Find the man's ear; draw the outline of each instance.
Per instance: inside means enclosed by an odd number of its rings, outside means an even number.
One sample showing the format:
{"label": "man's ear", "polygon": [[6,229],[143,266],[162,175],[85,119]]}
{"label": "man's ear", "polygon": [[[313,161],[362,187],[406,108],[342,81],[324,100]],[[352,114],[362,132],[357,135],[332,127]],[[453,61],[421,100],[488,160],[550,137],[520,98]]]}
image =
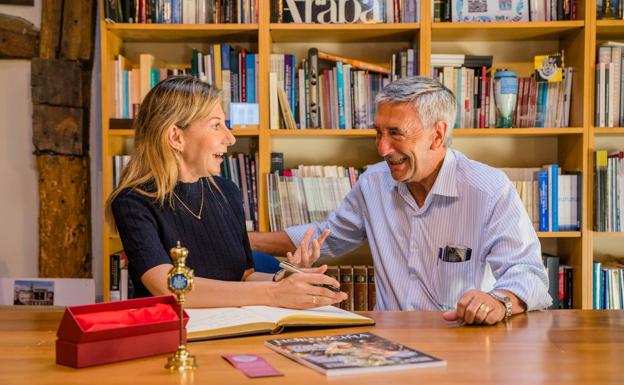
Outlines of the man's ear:
{"label": "man's ear", "polygon": [[431,149],[436,150],[444,146],[446,135],[448,128],[447,122],[443,121],[438,121],[433,125],[432,129],[433,141],[432,139]]}
{"label": "man's ear", "polygon": [[184,138],[182,134],[182,130],[175,125],[171,125],[167,132],[167,136],[169,144],[176,152],[181,152],[184,148]]}

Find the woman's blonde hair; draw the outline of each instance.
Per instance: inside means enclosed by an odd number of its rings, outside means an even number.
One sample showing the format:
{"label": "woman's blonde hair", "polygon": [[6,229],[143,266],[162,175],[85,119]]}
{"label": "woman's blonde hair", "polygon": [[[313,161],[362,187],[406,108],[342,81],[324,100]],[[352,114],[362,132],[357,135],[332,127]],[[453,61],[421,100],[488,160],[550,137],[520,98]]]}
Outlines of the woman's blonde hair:
{"label": "woman's blonde hair", "polygon": [[[107,200],[106,207],[106,214],[108,221],[112,223],[111,205],[116,196],[125,189],[132,189],[164,205],[166,199],[172,205],[172,192],[178,180],[179,167],[175,149],[171,147],[168,137],[168,131],[170,127],[175,126],[183,130],[195,122],[208,116],[220,102],[220,91],[216,88],[191,76],[172,76],[160,82],[149,91],[142,102],[133,125],[135,132],[135,150],[128,164],[122,172],[120,183]],[[149,190],[143,187],[147,184],[151,184]]]}

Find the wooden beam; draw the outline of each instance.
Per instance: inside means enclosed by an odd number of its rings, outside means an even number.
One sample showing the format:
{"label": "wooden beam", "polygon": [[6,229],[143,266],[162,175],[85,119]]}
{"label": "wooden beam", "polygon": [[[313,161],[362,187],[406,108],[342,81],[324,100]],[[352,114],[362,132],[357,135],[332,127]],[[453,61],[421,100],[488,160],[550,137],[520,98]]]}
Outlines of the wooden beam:
{"label": "wooden beam", "polygon": [[39,176],[39,277],[83,278],[92,276],[91,269],[92,258],[90,243],[90,219],[88,165],[88,157],[57,156],[51,155],[38,155],[37,164]]}
{"label": "wooden beam", "polygon": [[79,108],[61,107],[41,105],[33,105],[33,142],[37,152],[52,152],[57,154],[70,155],[84,155],[86,146],[84,142],[83,127],[83,110]]}
{"label": "wooden beam", "polygon": [[33,24],[22,18],[10,15],[0,14],[0,58],[21,59],[29,59],[38,55],[38,44],[39,34]]}
{"label": "wooden beam", "polygon": [[34,4],[34,0],[0,0],[0,4],[15,5],[33,6]]}
{"label": "wooden beam", "polygon": [[34,58],[32,61],[31,73],[32,99],[33,104],[43,104],[59,106],[79,107],[83,107],[83,77],[81,64],[77,61],[71,61],[51,59],[44,59]]}
{"label": "wooden beam", "polygon": [[42,0],[42,14],[40,40],[39,54],[39,58],[50,59],[56,58],[59,49],[61,30],[63,0]]}
{"label": "wooden beam", "polygon": [[80,0],[64,0],[61,45],[61,57],[66,59],[75,60],[90,60],[92,55],[94,17],[93,10],[94,12],[93,2]]}

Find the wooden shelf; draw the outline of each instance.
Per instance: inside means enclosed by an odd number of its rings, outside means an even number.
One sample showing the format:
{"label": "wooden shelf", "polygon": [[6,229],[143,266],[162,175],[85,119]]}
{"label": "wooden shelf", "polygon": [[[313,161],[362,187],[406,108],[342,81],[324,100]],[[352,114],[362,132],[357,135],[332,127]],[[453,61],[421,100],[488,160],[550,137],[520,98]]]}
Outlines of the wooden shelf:
{"label": "wooden shelf", "polygon": [[337,136],[360,137],[376,137],[376,130],[372,129],[352,129],[348,130],[338,129],[307,129],[303,130],[269,130],[271,136],[290,136],[288,137],[297,136]]}
{"label": "wooden shelf", "polygon": [[559,232],[537,232],[538,239],[539,238],[581,238],[581,234],[583,234],[579,231],[563,231]]}
{"label": "wooden shelf", "polygon": [[110,135],[115,136],[134,136],[134,129],[110,129],[109,132]]}
{"label": "wooden shelf", "polygon": [[596,30],[597,40],[617,38],[618,39],[624,38],[624,20],[596,20]]}
{"label": "wooden shelf", "polygon": [[239,42],[257,42],[258,32],[258,24],[142,24],[112,23],[106,25],[107,30],[113,33],[126,42],[196,42],[194,41],[207,42],[210,40],[217,40],[220,42],[234,41]]}
{"label": "wooden shelf", "polygon": [[601,232],[593,231],[593,236],[596,238],[624,238],[624,232]]}
{"label": "wooden shelf", "polygon": [[432,41],[513,41],[536,40],[557,40],[567,35],[583,28],[585,24],[583,20],[576,20],[574,21],[530,22],[523,22],[461,23],[432,23],[432,32],[431,30]]}
{"label": "wooden shelf", "polygon": [[[233,129],[232,132],[235,137],[240,137],[251,136],[251,137],[259,135],[259,129]],[[111,129],[109,131],[110,135],[115,136],[134,136],[134,129]]]}
{"label": "wooden shelf", "polygon": [[624,134],[624,127],[615,127],[613,128],[594,128],[594,134],[599,135],[620,135]]}
{"label": "wooden shelf", "polygon": [[326,42],[347,43],[369,41],[379,42],[394,41],[403,41],[416,39],[420,27],[419,23],[375,24],[349,24],[345,25],[335,24],[302,24],[287,23],[283,24],[270,24],[270,31],[272,42],[306,42],[310,41],[319,42]]}
{"label": "wooden shelf", "polygon": [[480,128],[476,129],[472,128],[468,128],[454,129],[452,133],[453,137],[473,136],[549,136],[566,135],[583,134],[583,127],[569,127],[567,128],[507,128],[509,129],[501,128]]}

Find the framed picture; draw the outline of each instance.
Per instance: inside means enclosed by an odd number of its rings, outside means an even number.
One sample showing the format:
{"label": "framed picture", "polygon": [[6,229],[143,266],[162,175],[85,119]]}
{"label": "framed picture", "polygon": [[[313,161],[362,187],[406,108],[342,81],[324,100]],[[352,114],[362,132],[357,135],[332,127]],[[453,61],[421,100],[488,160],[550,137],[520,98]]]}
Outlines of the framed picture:
{"label": "framed picture", "polygon": [[453,0],[452,15],[452,22],[514,22],[529,21],[529,11],[528,0]]}
{"label": "framed picture", "polygon": [[14,305],[49,306],[54,305],[54,281],[40,280],[15,280],[14,289]]}

